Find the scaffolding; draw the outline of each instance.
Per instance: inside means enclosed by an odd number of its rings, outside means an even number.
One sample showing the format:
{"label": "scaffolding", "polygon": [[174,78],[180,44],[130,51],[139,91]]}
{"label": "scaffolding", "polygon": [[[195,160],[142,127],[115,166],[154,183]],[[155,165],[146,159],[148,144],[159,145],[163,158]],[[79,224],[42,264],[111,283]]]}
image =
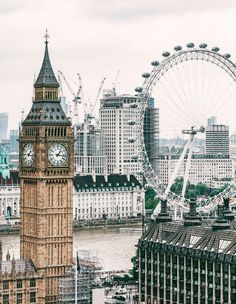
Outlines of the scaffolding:
{"label": "scaffolding", "polygon": [[84,250],[79,250],[77,254],[75,265],[67,272],[66,277],[59,279],[58,286],[58,295],[57,304],[70,304],[74,303],[85,304],[92,304],[92,290],[95,285],[96,278],[99,272],[102,268],[101,264],[98,258],[92,251]]}

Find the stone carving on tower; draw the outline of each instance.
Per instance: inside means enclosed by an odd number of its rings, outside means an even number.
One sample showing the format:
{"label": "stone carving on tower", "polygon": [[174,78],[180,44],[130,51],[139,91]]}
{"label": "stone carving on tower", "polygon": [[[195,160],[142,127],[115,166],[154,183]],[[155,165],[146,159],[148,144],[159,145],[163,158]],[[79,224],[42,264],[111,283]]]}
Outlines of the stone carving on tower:
{"label": "stone carving on tower", "polygon": [[30,111],[26,118],[23,122],[19,140],[20,150],[21,208],[21,231],[20,244],[21,258],[28,260],[31,259],[38,271],[45,275],[45,283],[46,303],[56,303],[57,285],[58,278],[63,277],[68,266],[72,265],[72,254],[73,250],[72,237],[72,219],[73,215],[72,198],[72,190],[74,170],[74,138],[71,123],[66,116],[62,109],[58,92],[59,84],[54,74],[49,57],[48,46],[48,35],[46,34],[44,58],[40,72],[34,86],[34,94],[33,103]]}

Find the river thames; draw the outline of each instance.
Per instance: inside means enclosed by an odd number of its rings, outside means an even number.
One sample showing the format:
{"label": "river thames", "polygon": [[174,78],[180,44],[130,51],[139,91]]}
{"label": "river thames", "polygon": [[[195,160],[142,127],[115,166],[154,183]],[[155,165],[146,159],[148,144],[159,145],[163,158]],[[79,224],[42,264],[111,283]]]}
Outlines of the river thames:
{"label": "river thames", "polygon": [[[99,258],[103,266],[104,270],[126,270],[132,268],[131,259],[134,255],[136,250],[135,244],[136,245],[141,234],[141,232],[134,232],[130,229],[111,228],[105,229],[91,229],[74,231],[73,237],[74,241],[74,250],[92,250]],[[20,257],[20,237],[18,233],[14,235],[1,235],[0,238],[2,242],[3,252],[4,259],[5,259],[8,248],[12,258],[13,254],[16,259]]]}

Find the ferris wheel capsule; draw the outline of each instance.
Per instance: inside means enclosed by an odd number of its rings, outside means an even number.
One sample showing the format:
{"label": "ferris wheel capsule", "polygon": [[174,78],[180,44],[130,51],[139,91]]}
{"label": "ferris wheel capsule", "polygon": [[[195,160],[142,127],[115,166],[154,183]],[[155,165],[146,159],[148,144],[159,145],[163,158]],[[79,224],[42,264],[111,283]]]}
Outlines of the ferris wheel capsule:
{"label": "ferris wheel capsule", "polygon": [[162,55],[164,57],[169,57],[170,55],[170,53],[168,52],[163,52]]}
{"label": "ferris wheel capsule", "polygon": [[189,43],[185,46],[187,46],[187,48],[193,48],[194,47],[194,43]]}
{"label": "ferris wheel capsule", "polygon": [[159,64],[159,62],[157,61],[152,61],[151,64],[153,66],[158,66]]}
{"label": "ferris wheel capsule", "polygon": [[130,158],[132,158],[132,160],[138,160],[138,155],[134,155]]}
{"label": "ferris wheel capsule", "polygon": [[223,55],[225,58],[229,59],[231,56],[229,53],[227,53]]}
{"label": "ferris wheel capsule", "polygon": [[207,47],[207,44],[206,43],[202,43],[198,46],[203,49]]}
{"label": "ferris wheel capsule", "polygon": [[220,49],[217,47],[213,47],[212,50],[214,52],[218,52]]}
{"label": "ferris wheel capsule", "polygon": [[136,87],[135,90],[135,92],[141,93],[143,89],[142,87]]}
{"label": "ferris wheel capsule", "polygon": [[179,46],[175,46],[174,49],[176,51],[181,51],[182,49],[182,47],[178,45]]}
{"label": "ferris wheel capsule", "polygon": [[144,78],[149,78],[150,77],[150,73],[143,73],[142,76]]}

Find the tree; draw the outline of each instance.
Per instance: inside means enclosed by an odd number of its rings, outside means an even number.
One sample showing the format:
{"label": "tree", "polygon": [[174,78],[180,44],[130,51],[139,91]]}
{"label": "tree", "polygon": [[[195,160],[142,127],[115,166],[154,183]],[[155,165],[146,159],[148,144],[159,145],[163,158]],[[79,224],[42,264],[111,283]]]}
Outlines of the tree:
{"label": "tree", "polygon": [[158,202],[159,201],[155,198],[156,194],[155,191],[151,188],[147,189],[147,190],[145,194],[145,209],[153,209],[157,206]]}
{"label": "tree", "polygon": [[138,262],[138,252],[136,249],[136,252],[135,257],[134,255],[131,259],[131,261],[133,265],[132,270],[131,268],[130,273],[134,281],[138,281],[138,265],[139,267]]}

